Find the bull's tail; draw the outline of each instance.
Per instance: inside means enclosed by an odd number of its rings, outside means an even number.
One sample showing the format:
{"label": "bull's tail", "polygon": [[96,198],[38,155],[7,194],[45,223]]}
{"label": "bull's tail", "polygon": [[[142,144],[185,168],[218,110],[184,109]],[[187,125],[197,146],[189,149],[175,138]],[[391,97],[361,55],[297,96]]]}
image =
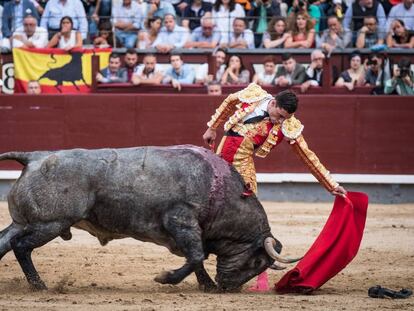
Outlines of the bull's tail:
{"label": "bull's tail", "polygon": [[50,152],[8,152],[6,153],[0,154],[0,161],[5,160],[14,160],[26,166],[30,161],[36,160],[48,153]]}

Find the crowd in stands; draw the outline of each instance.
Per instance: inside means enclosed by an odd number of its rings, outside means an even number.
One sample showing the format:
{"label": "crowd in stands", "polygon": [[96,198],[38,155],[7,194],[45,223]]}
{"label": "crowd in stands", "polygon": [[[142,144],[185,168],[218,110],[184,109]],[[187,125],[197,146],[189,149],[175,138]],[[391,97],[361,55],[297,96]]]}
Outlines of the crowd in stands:
{"label": "crowd in stands", "polygon": [[[154,83],[170,83],[179,90],[183,84],[196,83],[244,84],[254,81],[264,84],[283,86],[300,84],[304,92],[311,86],[320,85],[321,81],[323,57],[328,57],[334,49],[355,48],[367,48],[377,51],[388,49],[414,49],[414,0],[0,0],[1,28],[1,50],[17,47],[39,48],[53,47],[69,50],[83,46],[110,47],[133,49],[152,49],[158,53],[170,53],[170,67],[157,70],[156,55],[150,54],[144,58],[148,61],[139,66],[122,67],[126,62],[117,54],[112,54],[108,67],[98,75],[98,80],[103,83],[127,81],[135,84]],[[263,64],[265,71],[251,77],[250,71],[245,68],[242,57],[234,54],[217,61],[216,77],[208,77],[207,63],[196,69],[185,63],[174,49],[188,49],[208,48],[213,49],[216,57],[228,49],[287,49],[319,48],[311,56],[310,65],[306,67],[296,62],[292,55],[284,54],[280,65],[276,66],[268,57]],[[358,52],[350,55],[349,69],[339,74],[334,84],[351,90],[356,86],[372,82],[375,77],[366,78],[372,60],[363,60]],[[391,67],[388,74],[382,74],[387,82],[398,73]],[[394,82],[394,89],[402,89]]]}

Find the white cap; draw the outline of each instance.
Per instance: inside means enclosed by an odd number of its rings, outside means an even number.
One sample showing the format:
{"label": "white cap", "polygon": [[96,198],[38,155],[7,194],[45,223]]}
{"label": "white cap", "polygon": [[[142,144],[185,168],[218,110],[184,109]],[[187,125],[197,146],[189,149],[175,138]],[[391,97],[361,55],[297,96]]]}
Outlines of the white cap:
{"label": "white cap", "polygon": [[342,0],[333,0],[333,3],[336,4],[341,4],[342,2]]}

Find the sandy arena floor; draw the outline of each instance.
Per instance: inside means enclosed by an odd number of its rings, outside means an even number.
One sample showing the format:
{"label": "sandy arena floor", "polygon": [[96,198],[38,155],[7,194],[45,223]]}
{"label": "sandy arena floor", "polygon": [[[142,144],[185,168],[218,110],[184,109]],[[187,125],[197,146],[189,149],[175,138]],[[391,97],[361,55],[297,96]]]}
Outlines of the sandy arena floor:
{"label": "sandy arena floor", "polygon": [[[0,310],[142,310],[277,310],[281,309],[296,310],[414,310],[414,297],[404,300],[374,299],[367,297],[367,288],[378,284],[393,289],[414,288],[414,205],[373,205],[369,207],[368,218],[364,237],[359,254],[345,270],[312,295],[277,295],[273,293],[253,294],[246,291],[236,294],[208,294],[198,291],[195,277],[191,276],[177,286],[167,286],[156,283],[152,280],[160,271],[176,268],[182,265],[183,259],[170,254],[167,250],[153,244],[127,239],[110,242],[107,246],[101,247],[96,239],[85,232],[73,229],[73,239],[65,242],[59,238],[34,252],[32,257],[41,276],[50,288],[44,292],[31,292],[13,253],[8,253],[0,262]],[[321,229],[330,211],[331,204],[284,203],[264,202],[274,233],[285,246],[285,255],[301,255],[308,249]],[[0,202],[0,229],[5,228],[10,222],[6,202]],[[212,258],[205,264],[210,273],[214,275],[216,261]],[[283,272],[270,271],[270,280],[278,281]]]}

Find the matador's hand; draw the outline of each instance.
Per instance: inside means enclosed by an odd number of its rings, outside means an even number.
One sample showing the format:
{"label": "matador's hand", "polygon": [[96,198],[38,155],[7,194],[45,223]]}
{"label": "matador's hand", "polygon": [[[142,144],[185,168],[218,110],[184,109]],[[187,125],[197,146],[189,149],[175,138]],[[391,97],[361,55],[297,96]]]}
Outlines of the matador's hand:
{"label": "matador's hand", "polygon": [[334,195],[336,195],[340,196],[344,198],[346,197],[347,192],[342,186],[338,185],[331,193]]}
{"label": "matador's hand", "polygon": [[214,142],[217,134],[215,129],[209,128],[208,128],[204,134],[203,136],[203,140],[210,146],[215,143]]}

